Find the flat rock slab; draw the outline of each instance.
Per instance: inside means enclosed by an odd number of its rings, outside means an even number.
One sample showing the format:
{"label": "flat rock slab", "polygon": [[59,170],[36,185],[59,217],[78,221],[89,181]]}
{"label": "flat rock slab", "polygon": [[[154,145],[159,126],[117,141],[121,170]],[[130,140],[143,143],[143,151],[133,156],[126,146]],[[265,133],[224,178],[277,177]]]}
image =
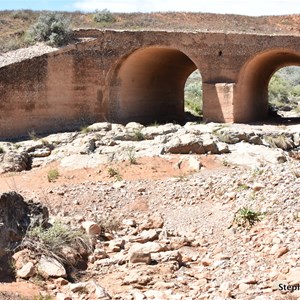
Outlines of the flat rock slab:
{"label": "flat rock slab", "polygon": [[63,265],[55,259],[51,257],[47,257],[43,255],[42,256],[39,262],[38,269],[39,273],[45,278],[54,277],[56,278],[61,277],[66,277],[66,271]]}
{"label": "flat rock slab", "polygon": [[78,169],[90,168],[94,168],[109,162],[108,161],[108,156],[104,155],[97,154],[85,155],[75,154],[66,157],[62,159],[60,165],[65,168],[73,170]]}

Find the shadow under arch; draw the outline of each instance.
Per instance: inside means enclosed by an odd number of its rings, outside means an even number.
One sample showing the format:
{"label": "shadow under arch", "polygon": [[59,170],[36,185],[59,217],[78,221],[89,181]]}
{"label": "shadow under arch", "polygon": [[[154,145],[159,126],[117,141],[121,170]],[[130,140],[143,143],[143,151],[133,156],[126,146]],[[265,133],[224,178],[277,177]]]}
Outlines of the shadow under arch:
{"label": "shadow under arch", "polygon": [[283,67],[292,66],[300,66],[300,53],[287,49],[272,49],[258,54],[246,62],[240,72],[236,88],[236,95],[234,101],[234,122],[238,122],[243,123],[263,120],[268,118],[268,85],[271,78],[275,72]]}
{"label": "shadow under arch", "polygon": [[124,123],[134,121],[146,124],[156,122],[182,122],[184,119],[184,89],[185,83],[189,75],[198,68],[196,64],[185,54],[181,51],[173,48],[162,46],[152,46],[143,49],[139,49],[128,55],[121,60],[111,76],[110,91],[110,116],[113,121]]}

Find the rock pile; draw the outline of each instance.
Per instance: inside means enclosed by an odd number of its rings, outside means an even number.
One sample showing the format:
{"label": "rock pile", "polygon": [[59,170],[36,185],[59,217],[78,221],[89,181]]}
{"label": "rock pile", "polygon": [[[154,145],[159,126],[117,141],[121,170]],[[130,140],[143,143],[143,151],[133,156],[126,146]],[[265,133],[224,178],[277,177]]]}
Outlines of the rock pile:
{"label": "rock pile", "polygon": [[[61,166],[81,168],[94,166],[115,161],[127,160],[132,153],[137,157],[147,156],[152,157],[170,153],[177,154],[222,154],[231,161],[238,164],[245,163],[249,164],[249,160],[256,166],[265,162],[278,163],[286,161],[287,151],[293,150],[297,151],[300,144],[299,126],[290,126],[282,127],[274,126],[224,125],[212,123],[204,124],[187,123],[183,126],[171,123],[162,125],[145,127],[139,123],[129,122],[126,126],[104,122],[90,125],[80,132],[53,134],[38,140],[29,140],[16,143],[0,142],[1,153],[0,158],[0,172],[20,171],[43,165],[56,160],[62,160]],[[243,154],[246,158],[239,159]]]}
{"label": "rock pile", "polygon": [[[249,230],[230,225],[231,218],[224,219],[223,232],[215,231],[216,227],[208,232],[199,233],[202,229],[196,228],[183,234],[176,230],[172,230],[160,213],[155,213],[150,216],[136,215],[136,219],[130,218],[123,218],[117,230],[111,230],[96,222],[73,217],[73,223],[81,226],[89,237],[92,247],[92,251],[88,258],[89,262],[88,267],[80,276],[76,283],[71,282],[63,265],[58,260],[41,255],[38,259],[27,250],[19,251],[13,256],[16,268],[16,273],[19,278],[28,279],[33,278],[38,274],[44,278],[45,282],[44,287],[59,299],[194,299],[280,299],[279,284],[295,285],[299,283],[299,269],[296,264],[299,254],[297,242],[292,236],[296,236],[299,228],[294,227],[295,221],[279,214],[274,210],[274,215],[265,218],[258,222]],[[250,188],[257,192],[266,187],[256,184]],[[283,233],[281,224],[285,220],[284,226],[289,228],[289,235]],[[299,295],[294,291],[293,296]]]}

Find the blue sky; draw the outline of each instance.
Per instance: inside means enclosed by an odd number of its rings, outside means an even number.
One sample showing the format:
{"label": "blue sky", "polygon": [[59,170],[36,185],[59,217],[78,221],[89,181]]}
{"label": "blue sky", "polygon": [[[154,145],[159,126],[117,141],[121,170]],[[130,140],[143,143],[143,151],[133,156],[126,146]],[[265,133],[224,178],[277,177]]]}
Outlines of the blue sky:
{"label": "blue sky", "polygon": [[114,12],[141,12],[164,11],[187,11],[202,12],[225,13],[239,14],[256,16],[259,15],[271,15],[294,14],[300,14],[300,0],[214,0],[163,0],[78,0],[0,0],[0,10],[21,9],[46,10],[51,10],[72,11],[76,10],[85,11],[93,11],[97,9],[108,9]]}

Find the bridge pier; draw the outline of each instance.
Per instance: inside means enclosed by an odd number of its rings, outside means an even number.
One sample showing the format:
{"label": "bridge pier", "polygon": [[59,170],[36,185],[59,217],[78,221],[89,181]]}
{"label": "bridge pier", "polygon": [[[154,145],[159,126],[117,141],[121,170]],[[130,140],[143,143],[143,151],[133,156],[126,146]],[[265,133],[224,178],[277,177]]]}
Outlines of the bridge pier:
{"label": "bridge pier", "polygon": [[224,122],[229,123],[234,122],[234,105],[235,87],[235,83],[203,83],[202,87],[203,91],[203,119],[215,122]]}

